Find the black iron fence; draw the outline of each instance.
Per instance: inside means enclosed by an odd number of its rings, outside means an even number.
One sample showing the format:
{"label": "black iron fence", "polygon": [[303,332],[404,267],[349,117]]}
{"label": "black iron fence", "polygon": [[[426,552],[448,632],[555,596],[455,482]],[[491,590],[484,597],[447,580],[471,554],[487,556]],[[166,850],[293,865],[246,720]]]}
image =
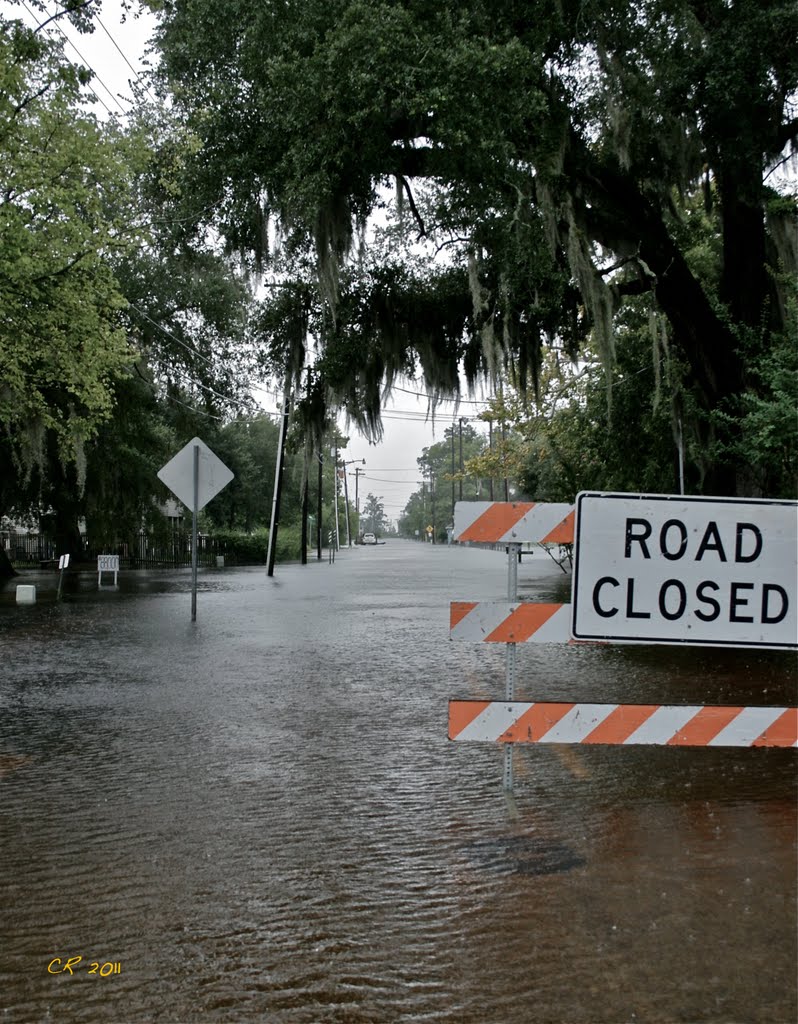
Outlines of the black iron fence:
{"label": "black iron fence", "polygon": [[[191,566],[191,530],[176,530],[166,538],[141,533],[131,540],[113,545],[94,545],[89,537],[83,536],[83,556],[77,560],[73,559],[74,564],[84,563],[96,566],[97,556],[103,554],[119,555],[121,568],[131,569],[142,568],[171,568]],[[5,532],[0,537],[0,541],[13,565],[18,568],[46,568],[55,566],[60,553],[52,540],[38,534]],[[235,564],[234,556],[226,557],[225,543],[205,534],[199,534],[198,539],[198,564],[206,567],[215,566],[219,557],[225,557],[227,564]]]}

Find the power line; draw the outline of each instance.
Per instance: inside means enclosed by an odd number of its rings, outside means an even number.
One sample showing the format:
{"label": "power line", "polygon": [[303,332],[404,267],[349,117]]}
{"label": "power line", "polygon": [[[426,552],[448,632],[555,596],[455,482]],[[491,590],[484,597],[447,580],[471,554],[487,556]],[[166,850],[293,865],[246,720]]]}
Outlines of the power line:
{"label": "power line", "polygon": [[[109,88],[101,77],[83,55],[72,40],[66,33],[56,20],[54,26],[58,32],[62,35],[67,44],[73,49],[83,63],[92,73],[92,75],[105,90],[107,94],[117,106],[122,114],[127,116],[128,112],[122,105],[117,97]],[[23,6],[41,29],[42,25],[28,6],[25,0],[22,1]],[[113,112],[95,91],[95,95],[98,100],[113,117]]]}
{"label": "power line", "polygon": [[251,408],[251,404],[222,394],[209,386],[202,383],[191,377],[183,371],[169,364],[166,360],[156,357],[156,363],[164,369],[167,375],[174,374],[181,377],[193,385],[211,394],[226,403],[232,405],[247,409]]}
{"label": "power line", "polygon": [[134,303],[129,303],[130,307],[135,310],[150,323],[161,331],[188,351],[202,360],[207,364],[211,366],[217,365],[210,359],[191,346],[184,342],[173,333],[162,325],[154,320],[139,307]]}
{"label": "power line", "polygon": [[144,81],[140,77],[138,73],[107,28],[100,18],[99,13],[94,15],[96,20],[132,72],[136,80],[144,89],[147,94],[154,103],[157,102]]}
{"label": "power line", "polygon": [[[83,57],[57,22],[55,22],[55,27],[73,48],[80,58],[106,90],[108,94],[124,114],[125,112],[117,100],[93,69]],[[40,30],[44,27],[45,23],[40,22],[34,13],[27,4],[25,0],[21,0],[23,6]],[[95,91],[95,97],[105,108],[109,115],[114,116],[114,112]]]}
{"label": "power line", "polygon": [[439,403],[465,404],[484,405],[488,405],[490,401],[486,399],[480,400],[472,400],[461,398],[437,398],[429,393],[423,393],[407,389],[393,385],[390,390],[397,391],[415,396]]}

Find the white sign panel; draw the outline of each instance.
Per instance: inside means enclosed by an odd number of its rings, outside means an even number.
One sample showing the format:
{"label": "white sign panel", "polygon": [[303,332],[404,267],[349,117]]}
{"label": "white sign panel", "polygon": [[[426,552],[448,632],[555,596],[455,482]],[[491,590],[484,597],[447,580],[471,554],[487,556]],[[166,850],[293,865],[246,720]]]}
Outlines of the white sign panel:
{"label": "white sign panel", "polygon": [[194,446],[199,448],[198,500],[197,509],[200,510],[233,479],[234,474],[201,439],[195,437],[164,466],[158,471],[157,475],[175,495],[180,500],[192,511],[194,498]]}
{"label": "white sign panel", "polygon": [[577,498],[572,607],[572,637],[581,640],[798,649],[798,502],[583,492]]}

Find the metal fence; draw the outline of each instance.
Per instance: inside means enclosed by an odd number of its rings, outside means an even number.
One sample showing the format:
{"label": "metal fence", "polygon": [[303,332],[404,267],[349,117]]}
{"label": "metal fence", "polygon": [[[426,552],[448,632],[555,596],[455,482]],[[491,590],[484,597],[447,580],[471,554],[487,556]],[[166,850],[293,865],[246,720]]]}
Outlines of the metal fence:
{"label": "metal fence", "polygon": [[[97,556],[101,554],[118,554],[120,559],[120,568],[132,569],[143,568],[171,568],[191,566],[191,530],[175,530],[166,540],[142,532],[134,540],[111,545],[94,545],[89,537],[83,536],[83,558],[76,563],[84,562],[96,566]],[[48,568],[56,564],[59,553],[53,541],[41,535],[3,532],[0,539],[13,565],[18,568]],[[215,567],[217,556],[225,556],[225,544],[208,535],[199,534],[198,539],[198,565]]]}

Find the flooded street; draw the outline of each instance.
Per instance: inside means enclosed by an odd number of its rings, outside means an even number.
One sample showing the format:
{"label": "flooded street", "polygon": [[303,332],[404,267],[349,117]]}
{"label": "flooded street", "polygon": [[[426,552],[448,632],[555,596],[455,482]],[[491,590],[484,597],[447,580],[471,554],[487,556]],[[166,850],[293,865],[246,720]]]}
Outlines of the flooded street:
{"label": "flooded street", "polygon": [[[260,568],[201,572],[197,623],[190,623],[190,573],[122,572],[116,589],[87,572],[57,605],[54,574],[30,574],[0,592],[0,1022],[271,1022],[290,1024],[441,1021],[456,1024],[619,1024],[623,1022],[793,1023],[796,1018],[796,751],[787,749],[526,746],[515,750],[515,798],[501,790],[502,752],[498,746],[447,741],[447,699],[504,696],[504,647],[448,641],[450,600],[501,599],[506,593],[506,556],[495,552],[390,541],[383,546],[342,551],[335,563],[278,566],[273,580]],[[796,657],[783,652],[529,645],[518,650],[517,699],[790,705],[796,700]],[[519,568],[521,597],[567,601],[570,581],[542,551]],[[21,581],[40,585],[36,606],[15,606],[14,585]]]}

